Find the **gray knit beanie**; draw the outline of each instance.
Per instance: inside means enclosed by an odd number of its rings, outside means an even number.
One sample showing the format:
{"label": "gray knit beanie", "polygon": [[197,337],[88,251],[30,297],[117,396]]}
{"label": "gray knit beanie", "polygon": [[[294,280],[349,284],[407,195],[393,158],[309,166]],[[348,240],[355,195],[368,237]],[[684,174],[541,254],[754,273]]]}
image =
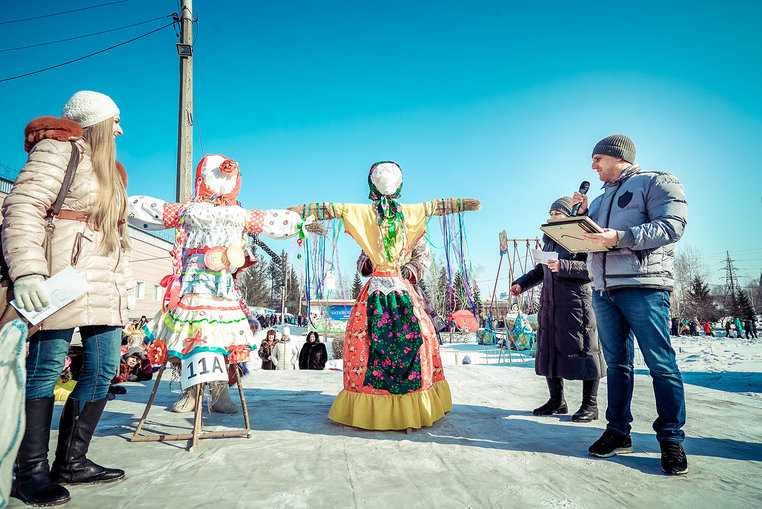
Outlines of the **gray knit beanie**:
{"label": "gray knit beanie", "polygon": [[114,101],[108,96],[101,93],[90,91],[79,91],[72,96],[64,107],[62,113],[62,117],[76,122],[84,128],[89,127],[113,117],[117,116],[120,112]]}
{"label": "gray knit beanie", "polygon": [[636,154],[636,149],[633,142],[628,136],[621,134],[615,134],[606,137],[597,143],[593,150],[592,155],[600,154],[620,158],[634,165]]}
{"label": "gray knit beanie", "polygon": [[550,208],[550,211],[556,210],[564,212],[567,215],[571,215],[571,197],[567,196],[562,196],[553,202]]}

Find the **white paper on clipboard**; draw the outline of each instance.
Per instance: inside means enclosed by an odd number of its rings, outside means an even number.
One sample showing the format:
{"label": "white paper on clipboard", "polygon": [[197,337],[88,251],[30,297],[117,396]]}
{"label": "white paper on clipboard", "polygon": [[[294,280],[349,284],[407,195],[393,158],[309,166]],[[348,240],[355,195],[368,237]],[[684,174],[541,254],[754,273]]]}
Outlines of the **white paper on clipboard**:
{"label": "white paper on clipboard", "polygon": [[36,325],[76,299],[91,289],[87,282],[84,279],[72,266],[69,266],[43,282],[43,286],[48,290],[49,305],[40,311],[27,311],[17,303],[16,298],[10,302],[19,312],[23,316],[28,319],[31,324]]}
{"label": "white paper on clipboard", "polygon": [[530,248],[530,252],[534,266],[541,263],[547,265],[548,260],[558,260],[558,253],[554,251],[546,252],[538,249],[534,249]]}

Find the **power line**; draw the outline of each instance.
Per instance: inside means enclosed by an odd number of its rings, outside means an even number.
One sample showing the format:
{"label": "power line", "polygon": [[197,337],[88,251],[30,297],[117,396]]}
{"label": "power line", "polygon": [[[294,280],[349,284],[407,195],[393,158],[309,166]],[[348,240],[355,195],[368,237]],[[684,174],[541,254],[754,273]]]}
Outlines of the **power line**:
{"label": "power line", "polygon": [[144,21],[111,29],[88,34],[53,41],[12,48],[0,49],[0,52],[5,52],[26,49],[37,47],[84,38],[120,30],[144,24],[165,18],[166,17],[171,17],[174,15],[170,14],[171,15],[159,17]]}
{"label": "power line", "polygon": [[0,22],[0,25],[5,24],[9,24],[39,19],[56,16],[69,13],[87,10],[104,6],[127,2],[130,0],[120,0],[97,5],[81,8],[55,13],[33,17],[21,19]]}
{"label": "power line", "polygon": [[202,155],[206,156],[203,146],[203,144],[201,136],[200,127],[195,107],[195,99],[193,102],[193,110],[194,124],[196,125],[198,134],[199,142],[202,153]]}
{"label": "power line", "polygon": [[79,61],[129,43],[149,35],[176,23],[174,21],[170,23],[151,31],[126,41],[106,48],[90,54],[59,64],[52,66],[27,73],[7,78],[0,79],[0,83],[28,76],[56,68]]}

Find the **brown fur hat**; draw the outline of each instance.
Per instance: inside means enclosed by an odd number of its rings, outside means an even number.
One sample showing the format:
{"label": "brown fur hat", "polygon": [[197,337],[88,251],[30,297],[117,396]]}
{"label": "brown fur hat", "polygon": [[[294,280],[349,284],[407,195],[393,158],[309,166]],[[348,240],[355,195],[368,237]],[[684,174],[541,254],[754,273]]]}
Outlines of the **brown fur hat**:
{"label": "brown fur hat", "polygon": [[[34,145],[45,139],[51,139],[59,141],[67,141],[72,138],[81,138],[84,133],[84,129],[76,122],[67,119],[48,116],[44,116],[33,119],[25,128],[25,140],[24,147],[26,152],[30,152]],[[116,167],[121,177],[125,187],[127,187],[128,179],[126,171],[124,167],[120,162],[116,161]]]}

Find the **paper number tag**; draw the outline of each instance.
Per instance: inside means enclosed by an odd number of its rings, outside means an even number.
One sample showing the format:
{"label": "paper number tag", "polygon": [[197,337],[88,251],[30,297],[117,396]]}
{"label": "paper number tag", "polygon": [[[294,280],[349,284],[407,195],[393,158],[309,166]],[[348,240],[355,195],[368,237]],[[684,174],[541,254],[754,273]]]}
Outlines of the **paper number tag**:
{"label": "paper number tag", "polygon": [[203,351],[182,359],[181,388],[184,390],[194,385],[211,381],[228,381],[228,376],[225,364],[225,360],[222,354],[207,351]]}

